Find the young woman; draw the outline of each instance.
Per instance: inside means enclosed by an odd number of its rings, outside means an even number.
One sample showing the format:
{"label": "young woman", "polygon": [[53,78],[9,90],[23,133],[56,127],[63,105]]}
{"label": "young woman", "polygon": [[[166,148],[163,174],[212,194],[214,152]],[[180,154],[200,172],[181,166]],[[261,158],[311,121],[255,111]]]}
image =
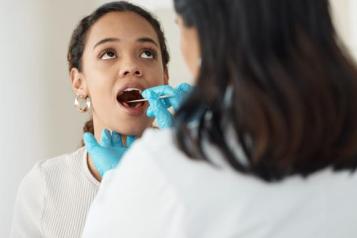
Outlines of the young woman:
{"label": "young woman", "polygon": [[[357,198],[357,125],[357,66],[342,48],[331,21],[328,0],[301,0],[297,1],[275,0],[174,0],[182,39],[182,51],[188,65],[196,79],[196,87],[176,115],[174,129],[155,131],[149,130],[130,148],[118,166],[105,177],[99,192],[90,210],[83,237],[120,237],[173,238],[198,237],[202,238],[255,237],[293,238],[302,237],[355,237],[357,233],[355,205]],[[151,113],[158,118],[168,113],[157,99],[161,94],[155,89],[147,89],[143,94],[149,101]]]}
{"label": "young woman", "polygon": [[[101,144],[109,147],[113,145],[120,145],[120,150],[115,149],[111,152],[117,155],[124,153],[135,137],[140,136],[145,128],[151,126],[152,120],[145,115],[148,103],[128,103],[129,99],[138,99],[139,92],[147,88],[168,83],[168,71],[167,66],[169,58],[163,33],[157,20],[146,11],[134,5],[124,2],[114,2],[103,5],[88,16],[82,19],[72,35],[68,52],[68,58],[70,74],[76,104],[80,111],[92,111],[92,118],[84,127],[85,132],[94,133],[95,137],[100,140],[102,129],[107,128],[102,135]],[[80,237],[88,209],[97,192],[102,175],[116,164],[118,160],[108,161],[90,157],[84,147],[74,152],[37,163],[22,181],[18,193],[11,233],[11,237]]]}

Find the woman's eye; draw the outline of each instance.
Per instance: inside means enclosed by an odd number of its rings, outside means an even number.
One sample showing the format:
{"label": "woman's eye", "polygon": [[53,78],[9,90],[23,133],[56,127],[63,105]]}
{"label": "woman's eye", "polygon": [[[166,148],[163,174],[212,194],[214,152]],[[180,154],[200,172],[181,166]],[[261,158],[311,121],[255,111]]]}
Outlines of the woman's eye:
{"label": "woman's eye", "polygon": [[114,51],[110,50],[107,51],[106,50],[103,54],[102,53],[100,58],[104,60],[112,59],[116,58],[116,53]]}
{"label": "woman's eye", "polygon": [[145,50],[141,53],[140,57],[141,56],[142,58],[151,59],[155,58],[155,53],[153,51],[149,50]]}

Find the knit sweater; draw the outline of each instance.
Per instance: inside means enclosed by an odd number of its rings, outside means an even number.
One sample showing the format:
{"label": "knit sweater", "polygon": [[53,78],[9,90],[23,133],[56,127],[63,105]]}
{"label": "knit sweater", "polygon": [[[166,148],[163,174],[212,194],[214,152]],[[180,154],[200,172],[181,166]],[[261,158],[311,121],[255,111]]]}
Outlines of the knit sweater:
{"label": "knit sweater", "polygon": [[99,187],[99,183],[90,173],[87,163],[87,154],[85,148],[81,148],[73,153],[38,162],[24,178],[20,184],[15,204],[15,208],[10,237],[15,238],[25,237],[30,238],[37,238],[41,237],[52,238],[73,238],[80,237],[84,226],[88,209],[96,194]]}

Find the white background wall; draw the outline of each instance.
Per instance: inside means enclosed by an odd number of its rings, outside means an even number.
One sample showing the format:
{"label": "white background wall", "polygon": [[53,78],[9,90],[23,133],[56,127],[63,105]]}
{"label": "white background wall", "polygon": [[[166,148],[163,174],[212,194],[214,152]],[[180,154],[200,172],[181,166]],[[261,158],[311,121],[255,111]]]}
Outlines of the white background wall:
{"label": "white background wall", "polygon": [[0,7],[0,127],[0,163],[1,167],[0,178],[0,237],[8,237],[9,228],[12,215],[12,209],[17,187],[21,179],[36,161],[75,149],[78,144],[80,136],[80,123],[83,119],[76,114],[72,106],[72,100],[65,58],[68,41],[73,24],[84,14],[92,9],[90,1],[86,0],[71,1],[67,0],[58,1],[36,0],[29,1],[23,0],[18,1],[0,0]]}
{"label": "white background wall", "polygon": [[[0,178],[0,237],[8,237],[12,214],[13,205],[18,185],[21,179],[36,161],[71,151],[78,147],[81,136],[81,127],[87,116],[78,114],[72,105],[73,99],[67,72],[66,55],[70,34],[79,20],[98,6],[107,1],[95,0],[63,0],[59,1],[41,0],[20,0],[16,1],[0,0],[0,129],[0,163],[1,167]],[[179,53],[178,31],[176,26],[173,22],[174,16],[171,6],[171,0],[135,0],[134,2],[144,6],[153,11],[162,21],[169,45],[172,61],[169,66],[171,77],[171,83],[175,85],[182,81],[190,81],[190,77]],[[357,55],[357,15],[353,15],[357,10],[357,0],[332,0],[338,22],[339,30],[352,51]]]}
{"label": "white background wall", "polygon": [[356,15],[357,9],[357,0],[330,0],[333,10],[333,15],[335,22],[336,27],[339,34],[342,38],[345,44],[349,49],[352,55],[357,59],[357,13]]}

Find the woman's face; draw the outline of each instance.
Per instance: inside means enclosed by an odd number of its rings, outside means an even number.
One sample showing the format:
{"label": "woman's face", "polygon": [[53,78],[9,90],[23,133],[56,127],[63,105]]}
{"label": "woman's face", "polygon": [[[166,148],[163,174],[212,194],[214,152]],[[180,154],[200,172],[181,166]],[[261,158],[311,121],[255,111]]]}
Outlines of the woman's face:
{"label": "woman's face", "polygon": [[82,70],[79,74],[83,83],[92,102],[94,127],[96,136],[105,128],[116,131],[125,135],[140,135],[146,127],[150,126],[153,121],[146,116],[147,103],[137,104],[136,106],[122,103],[117,98],[125,92],[134,89],[138,89],[143,90],[147,88],[167,83],[168,79],[167,73],[164,69],[162,61],[160,45],[157,35],[153,27],[143,17],[131,12],[114,12],[106,14],[102,17],[92,26],[87,35],[85,47],[82,58]]}

